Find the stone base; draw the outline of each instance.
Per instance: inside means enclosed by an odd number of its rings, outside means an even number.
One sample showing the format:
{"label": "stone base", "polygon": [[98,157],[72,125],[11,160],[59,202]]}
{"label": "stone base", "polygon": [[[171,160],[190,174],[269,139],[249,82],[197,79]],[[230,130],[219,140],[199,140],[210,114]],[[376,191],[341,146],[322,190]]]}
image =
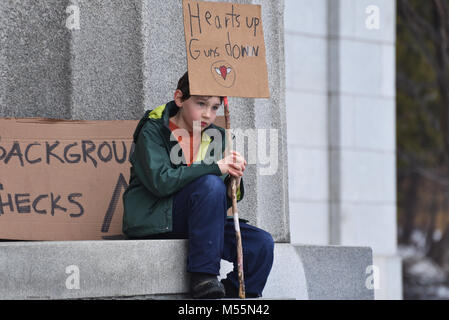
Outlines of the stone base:
{"label": "stone base", "polygon": [[[0,299],[79,299],[101,297],[117,299],[129,297],[139,299],[187,298],[189,274],[186,272],[187,240],[118,240],[114,241],[23,242],[0,242]],[[276,243],[275,248],[275,262],[263,294],[263,298],[282,299],[374,299],[374,292],[365,287],[366,277],[365,268],[373,263],[371,248],[327,246],[296,246]]]}

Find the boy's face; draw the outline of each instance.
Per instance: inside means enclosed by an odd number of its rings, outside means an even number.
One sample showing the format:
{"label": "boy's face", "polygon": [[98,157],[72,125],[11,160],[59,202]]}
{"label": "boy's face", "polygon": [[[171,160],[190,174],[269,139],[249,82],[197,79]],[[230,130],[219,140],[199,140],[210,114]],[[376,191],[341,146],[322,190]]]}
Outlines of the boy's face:
{"label": "boy's face", "polygon": [[188,99],[184,101],[181,101],[182,93],[179,89],[180,95],[175,93],[175,101],[178,106],[182,108],[181,110],[181,115],[184,121],[189,127],[189,131],[193,130],[194,121],[197,121],[201,123],[201,130],[205,129],[208,126],[216,120],[217,112],[221,104],[220,98],[213,96],[192,96]]}

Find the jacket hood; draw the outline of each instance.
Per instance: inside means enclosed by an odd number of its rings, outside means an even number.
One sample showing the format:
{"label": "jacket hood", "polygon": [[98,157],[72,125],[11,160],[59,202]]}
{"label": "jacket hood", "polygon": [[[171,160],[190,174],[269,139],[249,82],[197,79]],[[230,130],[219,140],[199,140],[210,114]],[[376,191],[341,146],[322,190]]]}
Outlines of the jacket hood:
{"label": "jacket hood", "polygon": [[152,110],[147,110],[144,115],[140,120],[137,125],[135,131],[133,135],[133,139],[134,143],[137,143],[137,139],[139,134],[146,122],[152,119],[161,121],[163,125],[169,128],[169,121],[170,117],[174,116],[179,110],[174,101],[170,101],[169,103],[160,106]]}

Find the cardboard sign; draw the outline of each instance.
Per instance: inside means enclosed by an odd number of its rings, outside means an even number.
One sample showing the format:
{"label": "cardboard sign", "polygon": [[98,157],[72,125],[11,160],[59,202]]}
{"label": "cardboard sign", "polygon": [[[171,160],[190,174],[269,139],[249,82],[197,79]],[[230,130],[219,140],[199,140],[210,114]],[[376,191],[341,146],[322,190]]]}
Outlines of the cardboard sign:
{"label": "cardboard sign", "polygon": [[260,5],[253,5],[183,0],[183,12],[190,87],[190,93],[194,95],[251,97],[256,98],[269,98],[268,79],[265,48]]}
{"label": "cardboard sign", "polygon": [[137,121],[77,121],[38,119],[0,119],[0,239],[31,240],[91,240],[112,238],[122,234],[123,205],[122,196],[128,184],[130,168],[129,158],[132,144],[132,137]]}

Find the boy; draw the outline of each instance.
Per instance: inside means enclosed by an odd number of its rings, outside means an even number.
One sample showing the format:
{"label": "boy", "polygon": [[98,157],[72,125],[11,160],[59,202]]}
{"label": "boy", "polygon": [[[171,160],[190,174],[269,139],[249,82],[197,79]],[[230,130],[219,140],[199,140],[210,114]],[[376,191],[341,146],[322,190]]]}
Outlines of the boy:
{"label": "boy", "polygon": [[[189,90],[188,74],[186,72],[180,79],[172,101],[153,110],[147,111],[138,124],[133,136],[135,148],[130,160],[132,165],[129,186],[123,196],[124,203],[123,232],[130,239],[189,239],[187,270],[191,274],[190,291],[193,298],[209,298],[238,297],[238,280],[235,233],[233,218],[227,216],[227,209],[232,206],[230,176],[237,177],[237,202],[244,197],[243,174],[247,163],[241,155],[234,151],[226,158],[222,158],[225,145],[225,130],[213,124],[222,101],[223,97],[191,96]],[[274,242],[270,234],[241,220],[240,227],[242,238],[246,297],[260,297],[272,266]],[[234,263],[234,269],[220,283],[217,278],[219,271],[221,258]]]}

